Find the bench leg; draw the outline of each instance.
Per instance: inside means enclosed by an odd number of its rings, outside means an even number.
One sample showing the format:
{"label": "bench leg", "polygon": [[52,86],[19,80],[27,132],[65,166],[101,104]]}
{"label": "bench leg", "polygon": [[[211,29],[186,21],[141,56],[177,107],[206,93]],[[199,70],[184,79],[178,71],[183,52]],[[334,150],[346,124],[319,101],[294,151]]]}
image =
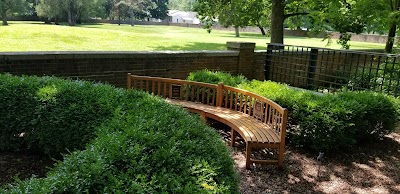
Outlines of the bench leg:
{"label": "bench leg", "polygon": [[278,169],[282,169],[283,168],[284,152],[284,145],[281,145],[279,149],[278,162]]}
{"label": "bench leg", "polygon": [[200,114],[201,119],[205,121],[206,123],[207,120],[206,115],[204,111],[203,110]]}
{"label": "bench leg", "polygon": [[236,132],[232,127],[231,130],[231,146],[234,147],[235,143],[236,136]]}
{"label": "bench leg", "polygon": [[246,169],[250,169],[251,162],[250,159],[252,148],[251,149],[251,144],[247,143],[246,144]]}

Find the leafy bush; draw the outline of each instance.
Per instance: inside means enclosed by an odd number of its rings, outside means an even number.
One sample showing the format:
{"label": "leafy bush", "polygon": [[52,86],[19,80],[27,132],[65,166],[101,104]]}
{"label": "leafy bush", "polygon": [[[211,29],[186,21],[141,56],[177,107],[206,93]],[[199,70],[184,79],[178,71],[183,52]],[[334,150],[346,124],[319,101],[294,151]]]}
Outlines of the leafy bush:
{"label": "leafy bush", "polygon": [[289,123],[288,136],[291,142],[298,146],[307,147],[317,150],[333,150],[348,147],[367,140],[375,139],[389,133],[394,130],[398,117],[398,110],[399,106],[394,97],[378,93],[363,91],[354,92],[350,91],[333,94],[320,94],[304,90],[294,89],[286,85],[276,83],[269,81],[254,81],[243,85],[244,89],[257,93],[266,97],[289,109]]}
{"label": "leafy bush", "polygon": [[400,64],[394,62],[392,57],[385,62],[378,65],[372,67],[377,69],[367,70],[363,71],[359,70],[351,77],[349,82],[346,85],[347,88],[352,90],[367,89],[375,91],[382,91],[388,94],[399,96],[400,94],[400,85],[398,84],[400,77],[399,78],[400,72]]}
{"label": "leafy bush", "polygon": [[[328,151],[347,147],[383,136],[393,131],[400,115],[400,100],[387,95],[371,92],[361,91],[357,92],[347,91],[334,94],[323,94],[295,88],[269,81],[258,81],[254,80],[249,82],[242,78],[242,81],[235,82],[236,86],[266,97],[276,102],[282,106],[288,108],[289,114],[287,136],[288,140],[296,146]],[[195,81],[205,81],[209,83],[215,83],[222,79],[230,80],[224,77],[231,75],[217,76],[218,72],[208,73],[205,71],[200,73],[196,72],[190,75],[188,79]],[[197,73],[201,75],[196,77]]]}
{"label": "leafy bush", "polygon": [[218,71],[212,71],[205,69],[203,70],[198,71],[194,72],[191,72],[187,78],[187,80],[201,82],[216,84],[222,82],[226,85],[231,86],[236,86],[242,83],[244,83],[248,81],[243,75],[235,76],[233,76],[229,73],[222,72]]}
{"label": "leafy bush", "polygon": [[33,77],[24,77],[20,78],[7,75],[0,75],[0,116],[0,126],[2,126],[0,133],[0,150],[10,150],[22,148],[26,148],[38,150],[47,154],[53,154],[64,153],[68,150],[80,149],[84,147],[88,141],[94,137],[95,127],[111,117],[114,108],[117,104],[115,101],[117,93],[110,86],[80,81],[72,82],[68,82],[58,79],[47,77],[40,79]]}
{"label": "leafy bush", "polygon": [[[29,98],[23,99],[33,103],[26,111],[32,111],[31,114],[27,113],[19,126],[31,126],[31,117],[40,117],[42,122],[59,122],[54,115],[66,115],[70,122],[60,122],[58,126],[72,133],[87,133],[75,130],[80,130],[74,122],[81,122],[80,114],[69,117],[61,108],[63,103],[67,110],[74,110],[70,104],[84,105],[83,110],[89,115],[92,111],[98,113],[100,118],[89,117],[86,128],[93,129],[86,145],[81,151],[77,150],[64,156],[64,160],[60,162],[48,173],[46,178],[39,179],[34,177],[0,189],[0,193],[6,192],[11,193],[238,193],[238,178],[234,171],[233,164],[229,151],[216,133],[197,117],[178,107],[168,104],[163,100],[138,91],[126,91],[122,89],[115,89],[106,85],[78,81],[74,82],[60,80],[55,78],[15,77],[8,75],[0,75],[0,80],[12,83],[16,86],[24,86],[28,90],[23,90]],[[3,95],[1,99],[9,99],[8,103],[19,107],[19,103],[11,102],[13,98]],[[15,113],[11,112],[7,118],[12,120]],[[55,91],[63,91],[64,99]],[[2,138],[11,136],[2,132]],[[4,127],[5,119],[3,119],[0,128]],[[8,88],[5,83],[0,88]],[[23,107],[28,102],[20,102]],[[75,138],[71,135],[64,138]],[[84,98],[84,94],[92,96]],[[42,104],[47,104],[43,110]],[[22,84],[25,80],[30,83]],[[20,146],[15,142],[14,147]],[[16,99],[21,100],[22,96]]]}

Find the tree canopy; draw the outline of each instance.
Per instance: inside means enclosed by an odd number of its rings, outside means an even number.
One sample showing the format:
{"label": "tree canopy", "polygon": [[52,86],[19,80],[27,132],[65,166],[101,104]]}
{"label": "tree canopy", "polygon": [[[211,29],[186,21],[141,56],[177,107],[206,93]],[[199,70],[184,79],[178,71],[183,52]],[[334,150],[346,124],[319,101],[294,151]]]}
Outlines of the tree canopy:
{"label": "tree canopy", "polygon": [[198,0],[196,7],[201,19],[209,30],[216,19],[223,25],[239,26],[240,27],[245,25],[258,26],[263,31],[262,27],[270,27],[271,35],[271,43],[283,43],[283,38],[284,26],[289,27],[306,27],[310,30],[315,33],[334,31],[339,32],[341,35],[338,41],[344,48],[348,48],[348,42],[351,37],[350,33],[376,32],[381,34],[387,33],[389,37],[385,48],[386,52],[391,52],[392,50],[397,28],[400,23],[400,0]]}
{"label": "tree canopy", "polygon": [[23,0],[0,0],[0,12],[2,19],[2,25],[8,25],[7,18],[10,14],[18,13],[22,13],[28,10],[29,4],[27,1]]}

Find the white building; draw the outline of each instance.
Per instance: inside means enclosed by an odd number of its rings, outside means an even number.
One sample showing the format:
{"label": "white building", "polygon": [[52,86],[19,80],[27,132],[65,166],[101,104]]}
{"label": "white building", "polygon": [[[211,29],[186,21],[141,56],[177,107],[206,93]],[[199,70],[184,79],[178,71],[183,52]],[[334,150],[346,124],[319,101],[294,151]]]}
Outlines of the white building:
{"label": "white building", "polygon": [[195,12],[190,12],[175,10],[169,10],[168,13],[166,20],[171,23],[179,23],[196,24],[200,24],[200,20],[197,17],[197,13]]}

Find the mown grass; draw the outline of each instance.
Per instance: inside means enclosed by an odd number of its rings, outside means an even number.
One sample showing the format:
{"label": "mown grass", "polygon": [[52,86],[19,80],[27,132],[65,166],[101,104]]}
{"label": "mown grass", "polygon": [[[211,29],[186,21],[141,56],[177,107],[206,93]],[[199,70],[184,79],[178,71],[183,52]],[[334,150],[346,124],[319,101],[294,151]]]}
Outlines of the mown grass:
{"label": "mown grass", "polygon": [[[255,42],[258,49],[265,49],[266,45],[269,41],[269,37],[262,36],[260,33],[242,33],[240,38],[234,37],[234,32],[213,30],[209,35],[205,29],[167,26],[136,25],[134,28],[129,25],[101,24],[88,24],[80,25],[76,27],[48,25],[38,22],[10,22],[10,26],[0,26],[0,41],[2,45],[0,48],[0,52],[27,51],[93,51],[97,50],[120,51],[147,50],[226,50],[226,41],[238,41]],[[285,37],[285,44],[296,45],[320,47],[325,47],[327,42],[319,38],[289,37]],[[352,49],[383,49],[385,45],[381,44],[360,42],[350,42]],[[327,48],[341,48],[334,42]]]}

